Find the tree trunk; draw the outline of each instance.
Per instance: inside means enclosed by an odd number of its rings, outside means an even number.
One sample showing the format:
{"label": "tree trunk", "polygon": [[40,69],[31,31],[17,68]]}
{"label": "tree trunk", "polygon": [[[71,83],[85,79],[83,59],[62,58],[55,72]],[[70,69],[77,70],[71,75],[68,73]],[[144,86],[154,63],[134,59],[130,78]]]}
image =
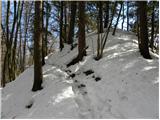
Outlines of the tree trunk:
{"label": "tree trunk", "polygon": [[42,1],[42,65],[46,64],[45,63],[45,55],[46,57],[45,52],[45,48],[46,48],[45,44],[45,40],[44,36],[45,38],[44,33],[44,1]]}
{"label": "tree trunk", "polygon": [[136,10],[137,18],[137,31],[138,43],[139,51],[140,49],[140,38],[139,25],[139,10],[138,1],[136,5],[137,5],[137,12]]}
{"label": "tree trunk", "polygon": [[[112,12],[112,17],[111,18],[110,24],[109,24],[108,28],[103,38],[102,38],[103,41],[101,42],[102,44],[101,44],[101,53],[100,53],[100,58],[102,58],[103,57],[103,51],[110,31],[110,28],[112,25],[113,18],[116,10],[116,7],[117,7],[117,1],[115,1],[115,3],[114,3],[114,7]],[[103,42],[103,41],[105,41]],[[104,39],[104,40],[103,39]]]}
{"label": "tree trunk", "polygon": [[42,0],[40,1],[35,1],[35,17],[34,21],[35,19],[34,26],[34,81],[32,91],[42,90],[40,89],[42,89],[42,85],[41,87],[43,77],[42,74],[42,60],[41,62],[42,58],[42,33],[43,35],[42,30]]}
{"label": "tree trunk", "polygon": [[9,17],[10,13],[9,15],[10,11],[10,1],[8,1],[7,4],[7,9],[6,22],[6,30],[7,34],[6,32],[7,36],[6,34],[7,42],[8,44],[9,42]]}
{"label": "tree trunk", "polygon": [[[1,85],[4,85],[2,84],[3,82],[2,81],[2,69],[1,68],[2,68],[2,64],[0,64],[0,80],[1,80],[0,83],[1,81],[2,83],[1,82]],[[2,62],[2,58],[1,55],[2,57],[2,52],[1,47],[2,49],[1,43],[2,42],[0,42],[0,62]],[[0,35],[1,37],[2,35],[2,27],[0,27]],[[2,4],[1,6],[2,2],[1,0],[0,3],[0,9],[2,6]],[[0,10],[0,17],[2,14],[2,10]],[[2,23],[1,16],[0,18],[0,23]],[[3,41],[2,40],[2,37],[0,39],[0,40],[1,41]]]}
{"label": "tree trunk", "polygon": [[127,0],[127,31],[129,31],[129,2]]}
{"label": "tree trunk", "polygon": [[86,50],[85,35],[85,1],[79,1],[78,4],[78,20],[79,18],[78,23],[78,29],[79,27],[78,34],[78,56],[71,61],[71,62],[67,64],[67,68],[68,67],[75,64],[83,59],[83,58],[86,54]]}
{"label": "tree trunk", "polygon": [[78,7],[79,11],[78,18],[79,16],[78,28],[79,26],[78,39],[78,56],[79,60],[82,60],[84,55],[86,55],[86,51],[85,46],[86,48],[85,37],[85,2],[83,1],[79,1],[79,6]]}
{"label": "tree trunk", "polygon": [[[12,26],[12,30],[10,36],[10,41],[12,44],[14,31],[15,30],[15,26],[17,22],[18,18],[18,11],[17,13],[16,11],[17,7],[16,9],[17,5],[17,3],[18,2],[14,1],[14,17]],[[20,0],[18,3],[18,10],[17,11],[19,10],[20,4]]]}
{"label": "tree trunk", "polygon": [[98,31],[99,29],[98,33],[102,33],[103,31],[103,12],[102,8],[103,6],[102,1],[99,1],[98,4],[99,11],[98,14],[99,27]]}
{"label": "tree trunk", "polygon": [[123,6],[123,16],[122,27],[122,31],[123,29],[125,16],[124,15],[124,3]]}
{"label": "tree trunk", "polygon": [[[154,22],[156,22],[154,21],[154,4],[153,4],[153,7],[152,7],[152,18],[151,18],[151,22],[152,22],[152,28],[151,28],[151,41],[150,41],[150,46],[153,52],[153,44],[154,44]],[[154,2],[153,2],[154,3]]]}
{"label": "tree trunk", "polygon": [[61,5],[59,6],[61,6],[60,15],[60,50],[61,52],[64,46],[63,43],[63,2],[65,1],[61,1]]}
{"label": "tree trunk", "polygon": [[25,68],[26,58],[26,44],[27,40],[28,26],[29,23],[31,10],[33,4],[32,2],[31,6],[29,6],[29,2],[27,0],[25,3],[25,8],[26,12],[25,10],[24,24],[25,24],[24,27],[24,32],[25,30],[24,37],[23,50],[23,58],[22,62],[23,61],[22,63],[23,67],[22,65],[22,70],[23,72]]}
{"label": "tree trunk", "polygon": [[107,28],[109,21],[109,1],[107,1],[105,2],[106,6],[106,12],[105,10],[106,13],[104,25],[104,28]]}
{"label": "tree trunk", "polygon": [[148,35],[147,24],[147,20],[146,22],[147,18],[147,13],[145,12],[147,12],[146,8],[147,2],[145,1],[139,1],[138,4],[139,2],[139,7],[140,21],[140,42],[141,40],[140,45],[140,51],[143,57],[147,59],[151,59],[151,57],[149,53],[148,42]]}
{"label": "tree trunk", "polygon": [[[98,33],[97,44],[97,55],[96,60],[99,60],[101,58],[100,51],[101,48],[99,47],[101,47],[100,44],[100,42],[103,40],[100,40],[100,34],[98,29]],[[99,19],[98,21],[97,28],[99,29],[100,28],[99,25],[100,27],[99,23]]]}
{"label": "tree trunk", "polygon": [[67,2],[65,2],[64,9],[64,42],[67,43]]}
{"label": "tree trunk", "polygon": [[[15,79],[15,68],[14,70],[15,62],[15,56],[16,52],[15,47],[17,43],[16,44],[17,40],[17,38],[18,28],[17,30],[18,26],[17,28],[18,24],[18,20],[20,8],[20,0],[18,3],[18,9],[16,12],[16,4],[17,4],[15,0],[14,3],[14,19],[12,27],[12,31],[10,37],[10,43],[12,48],[12,44],[14,41],[13,48],[10,49],[12,49],[9,56],[10,56],[8,60],[9,64],[8,63],[9,69],[9,71],[10,81]],[[16,29],[15,38],[13,42],[13,37],[15,26],[16,23]]]}
{"label": "tree trunk", "polygon": [[45,43],[46,49],[45,47],[46,51],[45,49],[46,54],[45,52],[46,56],[48,53],[48,47],[47,49],[48,44],[47,46],[48,40],[48,27],[50,14],[51,9],[48,2],[47,1],[47,5],[46,12],[47,12],[46,15],[46,23],[45,36]]}
{"label": "tree trunk", "polygon": [[9,54],[11,51],[11,47],[9,39],[9,23],[8,25],[9,21],[10,5],[10,1],[8,1],[7,4],[7,8],[6,23],[6,45],[7,49],[5,55],[3,63],[4,61],[3,66],[2,70],[3,68],[2,72],[3,70],[2,75],[2,87],[4,87],[6,82],[6,74],[8,74],[8,71],[7,70],[9,69],[8,65],[9,61],[8,63],[9,59]]}
{"label": "tree trunk", "polygon": [[19,51],[19,62],[20,68],[20,72],[22,72],[22,65],[23,67],[22,62],[22,31],[21,22],[20,25],[20,29],[19,27],[20,31],[20,36],[19,34],[20,38],[19,36],[20,40]]}
{"label": "tree trunk", "polygon": [[120,3],[121,5],[119,12],[119,14],[116,22],[115,27],[113,31],[112,35],[115,35],[115,33],[119,20],[121,13],[123,3]]}
{"label": "tree trunk", "polygon": [[73,42],[74,32],[75,21],[76,15],[77,3],[78,2],[75,1],[71,2],[71,10],[70,23],[69,27],[68,40],[68,44],[72,44],[70,45],[73,46]]}
{"label": "tree trunk", "polygon": [[11,64],[12,68],[11,67],[12,70],[12,74],[11,72],[12,76],[12,80],[16,79],[15,78],[16,68],[16,54],[17,46],[17,42],[18,30],[20,25],[21,19],[23,8],[24,1],[23,0],[21,7],[22,8],[17,11],[17,17],[19,17],[19,21],[17,23],[15,35],[14,43],[13,46],[14,44],[13,48],[12,59],[12,66]]}

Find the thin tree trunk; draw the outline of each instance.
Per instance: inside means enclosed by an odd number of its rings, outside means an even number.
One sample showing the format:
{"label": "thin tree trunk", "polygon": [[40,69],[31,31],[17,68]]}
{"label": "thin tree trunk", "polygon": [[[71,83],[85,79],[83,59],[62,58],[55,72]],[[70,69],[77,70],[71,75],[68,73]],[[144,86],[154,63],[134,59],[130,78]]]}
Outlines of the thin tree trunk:
{"label": "thin tree trunk", "polygon": [[47,4],[46,13],[47,11],[46,16],[46,24],[45,37],[45,43],[46,49],[45,47],[46,51],[45,49],[46,54],[45,52],[46,56],[48,54],[48,50],[47,45],[48,47],[47,43],[48,39],[48,27],[50,14],[51,8],[49,7],[49,3],[47,1]]}
{"label": "thin tree trunk", "polygon": [[[24,24],[24,36],[23,49],[23,51],[22,60],[23,58],[22,63],[23,67],[22,65],[22,71],[24,71],[25,67],[25,66],[26,60],[25,62],[26,56],[25,57],[26,49],[26,45],[27,37],[28,27],[30,14],[28,14],[31,10],[27,7],[29,7],[29,3],[27,0],[25,3],[25,11]],[[31,6],[32,8],[32,5]]]}
{"label": "thin tree trunk", "polygon": [[22,72],[22,65],[23,67],[22,62],[22,33],[21,22],[20,24],[20,39],[19,52],[19,57],[20,65],[19,63],[20,67],[20,72]]}
{"label": "thin tree trunk", "polygon": [[61,5],[59,6],[61,6],[60,15],[60,50],[61,52],[64,46],[63,43],[63,2],[65,1],[61,1]]}
{"label": "thin tree trunk", "polygon": [[35,17],[34,21],[35,19],[34,26],[34,81],[32,91],[42,90],[40,89],[42,89],[42,85],[41,87],[43,77],[42,74],[42,61],[41,63],[42,57],[42,33],[43,35],[42,30],[42,0],[40,1],[35,1]]}
{"label": "thin tree trunk", "polygon": [[121,13],[123,3],[120,3],[121,5],[119,12],[119,13],[116,24],[115,23],[115,27],[113,31],[112,35],[115,35],[115,33],[119,20]]}
{"label": "thin tree trunk", "polygon": [[67,40],[67,2],[65,2],[64,9],[64,41],[66,44]]}
{"label": "thin tree trunk", "polygon": [[[136,14],[137,14],[137,37],[138,37],[138,46],[140,51],[140,34],[139,34],[139,7],[138,4],[137,5],[138,7],[137,8]],[[138,2],[137,2],[138,3]]]}
{"label": "thin tree trunk", "polygon": [[100,26],[99,28],[100,24],[99,26],[99,19],[98,22],[97,26],[98,32],[97,45],[97,55],[96,60],[99,60],[100,58],[100,35],[99,30]]}
{"label": "thin tree trunk", "polygon": [[[19,11],[18,9],[17,14],[19,14],[19,20],[16,27],[15,40],[14,40],[13,53],[12,53],[12,73],[11,74],[12,74],[12,78],[14,80],[15,79],[15,73],[16,73],[16,49],[17,49],[17,36],[18,36],[18,29],[19,29],[20,23],[21,22],[22,11],[23,11],[23,4],[24,4],[24,1],[22,1],[21,10]],[[17,16],[18,16],[18,15]]]}
{"label": "thin tree trunk", "polygon": [[[14,17],[12,26],[12,30],[10,36],[10,41],[12,45],[14,31],[15,30],[15,26],[17,22],[18,18],[18,11],[17,13],[16,10],[17,3],[18,2],[14,1]],[[18,3],[18,10],[17,11],[19,10],[20,4],[20,0]]]}
{"label": "thin tree trunk", "polygon": [[[152,18],[151,18],[151,21],[152,21],[152,29],[151,29],[151,42],[150,42],[150,46],[153,52],[153,44],[154,44],[154,4],[153,4],[153,6],[152,6]],[[153,2],[154,3],[154,2]]]}
{"label": "thin tree trunk", "polygon": [[104,57],[103,56],[103,51],[108,37],[110,29],[112,25],[113,18],[116,10],[117,5],[117,1],[115,1],[114,6],[112,13],[112,15],[110,23],[106,32],[103,38],[102,37],[102,41],[103,39],[105,40],[101,42],[103,43],[102,44],[101,47],[102,45],[101,49],[100,58]]}
{"label": "thin tree trunk", "polygon": [[[3,82],[2,81],[2,69],[1,68],[2,68],[2,64],[0,64],[0,80],[1,80],[0,83],[1,81],[2,83],[1,82],[1,85],[4,85],[2,84]],[[1,63],[2,62],[2,58],[1,55],[2,57],[2,52],[1,48],[2,48],[1,42],[0,43],[0,55],[1,53],[0,58]],[[1,37],[2,35],[2,27],[0,27],[0,35]],[[0,9],[2,6],[2,4],[1,6],[2,2],[1,0],[0,3]],[[2,10],[0,10],[0,17],[2,14]],[[0,18],[0,23],[2,23],[1,16]],[[0,42],[1,40],[2,42],[2,37],[0,38]]]}
{"label": "thin tree trunk", "polygon": [[123,16],[122,27],[122,31],[123,29],[125,16],[124,15],[124,3],[123,6]]}
{"label": "thin tree trunk", "polygon": [[129,2],[127,0],[127,31],[129,31]]}
{"label": "thin tree trunk", "polygon": [[7,8],[6,23],[6,43],[7,51],[6,51],[3,65],[2,80],[2,87],[4,87],[6,82],[6,74],[8,74],[7,70],[6,72],[7,69],[6,68],[10,69],[9,68],[7,65],[8,65],[9,57],[9,53],[11,50],[10,51],[11,47],[9,39],[9,19],[10,5],[10,1],[8,1],[7,4]]}
{"label": "thin tree trunk", "polygon": [[7,34],[6,36],[7,40],[6,38],[8,44],[9,42],[9,17],[10,13],[9,15],[10,11],[10,1],[8,1],[7,4],[7,9],[6,22],[6,33],[7,31],[6,35]]}

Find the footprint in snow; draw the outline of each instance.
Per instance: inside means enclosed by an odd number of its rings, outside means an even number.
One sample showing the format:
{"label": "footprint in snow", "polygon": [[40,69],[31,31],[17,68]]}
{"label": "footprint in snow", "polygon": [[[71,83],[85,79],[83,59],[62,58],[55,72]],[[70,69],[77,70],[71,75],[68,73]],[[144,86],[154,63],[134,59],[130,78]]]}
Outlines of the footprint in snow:
{"label": "footprint in snow", "polygon": [[34,100],[32,98],[25,107],[29,109],[33,106]]}

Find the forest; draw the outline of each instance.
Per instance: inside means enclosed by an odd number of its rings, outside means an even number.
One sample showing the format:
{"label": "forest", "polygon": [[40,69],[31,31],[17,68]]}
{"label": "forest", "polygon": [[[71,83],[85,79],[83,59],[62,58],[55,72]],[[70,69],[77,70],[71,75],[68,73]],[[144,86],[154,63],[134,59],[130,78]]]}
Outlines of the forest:
{"label": "forest", "polygon": [[158,113],[159,85],[158,79],[159,70],[159,1],[52,1],[48,0],[30,1],[0,1],[1,13],[1,67],[1,99],[2,103],[1,118],[8,118],[12,119],[17,118],[75,118],[77,119],[86,118],[94,119],[109,118],[145,118],[156,119],[160,117]]}

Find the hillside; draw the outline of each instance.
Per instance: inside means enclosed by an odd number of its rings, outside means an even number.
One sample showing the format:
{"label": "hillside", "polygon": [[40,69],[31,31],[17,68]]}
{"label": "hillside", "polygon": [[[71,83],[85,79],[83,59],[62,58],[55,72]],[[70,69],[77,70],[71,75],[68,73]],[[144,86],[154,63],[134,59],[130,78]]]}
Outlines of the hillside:
{"label": "hillside", "polygon": [[67,68],[66,64],[70,62],[77,54],[77,47],[70,51],[70,47],[66,44],[62,52],[57,51],[51,54],[46,57],[46,65],[43,66],[43,90],[36,92],[31,92],[33,81],[33,65],[26,70],[14,81],[7,84],[5,88],[2,89],[2,118],[76,118],[116,118],[159,118],[158,104],[159,98],[159,90],[158,73],[159,65],[158,58],[152,55],[153,59],[147,60],[142,57],[139,52],[137,42],[137,37],[132,33],[124,32],[120,30],[117,30],[115,37],[110,34],[104,51],[104,55],[102,59],[96,62],[93,58],[96,53],[97,34],[91,33],[86,36],[86,42],[89,47],[87,50],[87,55],[83,61]]}

